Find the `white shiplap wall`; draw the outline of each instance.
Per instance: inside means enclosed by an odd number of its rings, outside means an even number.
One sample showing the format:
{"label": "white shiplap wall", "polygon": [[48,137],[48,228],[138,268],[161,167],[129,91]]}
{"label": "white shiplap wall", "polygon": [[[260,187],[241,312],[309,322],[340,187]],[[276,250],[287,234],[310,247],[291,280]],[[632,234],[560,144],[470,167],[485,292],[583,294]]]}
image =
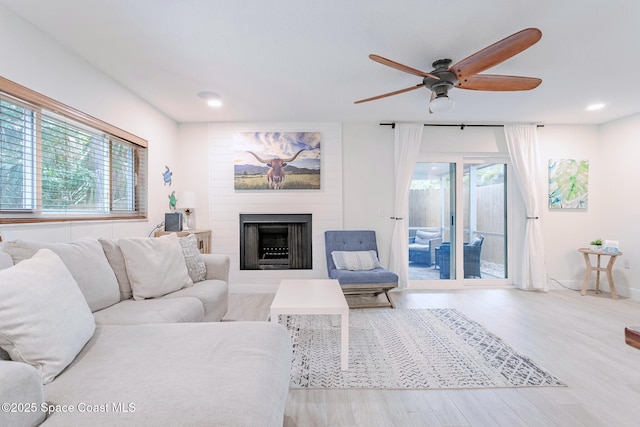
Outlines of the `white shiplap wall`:
{"label": "white shiplap wall", "polygon": [[[227,254],[231,260],[230,283],[237,290],[245,287],[253,291],[271,291],[284,278],[327,278],[324,250],[324,230],[343,228],[342,169],[342,129],[340,123],[210,123],[208,131],[209,147],[209,223],[213,231],[212,242],[216,253]],[[321,190],[283,190],[235,191],[233,179],[234,167],[234,135],[238,132],[321,132]],[[309,270],[239,271],[239,213],[312,213],[313,268]]]}

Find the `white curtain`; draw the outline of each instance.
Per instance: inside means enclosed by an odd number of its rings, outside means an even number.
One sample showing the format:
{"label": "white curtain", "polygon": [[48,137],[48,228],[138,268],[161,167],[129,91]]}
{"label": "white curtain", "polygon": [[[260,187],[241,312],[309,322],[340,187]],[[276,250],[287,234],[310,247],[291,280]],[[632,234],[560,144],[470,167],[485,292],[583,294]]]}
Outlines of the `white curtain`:
{"label": "white curtain", "polygon": [[543,231],[541,214],[542,196],[539,185],[542,181],[538,178],[542,166],[539,160],[537,125],[505,125],[504,130],[509,153],[516,177],[525,205],[526,224],[523,242],[521,268],[520,275],[516,280],[516,285],[523,289],[548,291],[548,285],[544,257]]}
{"label": "white curtain", "polygon": [[408,284],[408,200],[409,188],[417,156],[420,150],[424,124],[406,123],[396,123],[395,128],[394,158],[395,174],[395,194],[394,215],[395,223],[392,238],[390,262],[389,269],[399,275],[399,287],[406,288]]}

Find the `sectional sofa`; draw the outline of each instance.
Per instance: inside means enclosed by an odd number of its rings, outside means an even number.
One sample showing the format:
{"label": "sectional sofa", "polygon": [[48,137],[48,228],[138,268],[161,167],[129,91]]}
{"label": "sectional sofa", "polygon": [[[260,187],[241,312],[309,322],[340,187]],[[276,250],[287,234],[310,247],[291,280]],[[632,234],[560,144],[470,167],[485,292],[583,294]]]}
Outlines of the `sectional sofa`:
{"label": "sectional sofa", "polygon": [[155,239],[84,239],[67,243],[7,242],[0,254],[0,360],[0,426],[64,426],[106,425],[159,426],[181,425],[250,426],[282,426],[288,389],[292,344],[284,327],[270,322],[219,322],[227,311],[229,259],[221,255],[201,255],[190,238],[179,238],[172,234]]}

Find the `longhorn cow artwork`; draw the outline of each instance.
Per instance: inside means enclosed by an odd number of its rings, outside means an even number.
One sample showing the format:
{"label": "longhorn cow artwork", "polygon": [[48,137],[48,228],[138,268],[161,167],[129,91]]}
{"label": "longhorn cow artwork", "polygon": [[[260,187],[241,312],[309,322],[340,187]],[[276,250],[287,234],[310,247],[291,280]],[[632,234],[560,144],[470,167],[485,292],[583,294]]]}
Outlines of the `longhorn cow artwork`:
{"label": "longhorn cow artwork", "polygon": [[236,156],[234,170],[234,189],[239,190],[277,190],[320,189],[320,132],[243,132],[236,135]]}
{"label": "longhorn cow artwork", "polygon": [[267,165],[269,169],[267,173],[267,180],[271,189],[279,189],[283,186],[285,178],[285,168],[288,164],[288,162],[293,162],[304,149],[300,149],[294,156],[287,158],[274,157],[267,160],[262,159],[258,155],[251,151],[246,151],[251,154],[260,162]]}

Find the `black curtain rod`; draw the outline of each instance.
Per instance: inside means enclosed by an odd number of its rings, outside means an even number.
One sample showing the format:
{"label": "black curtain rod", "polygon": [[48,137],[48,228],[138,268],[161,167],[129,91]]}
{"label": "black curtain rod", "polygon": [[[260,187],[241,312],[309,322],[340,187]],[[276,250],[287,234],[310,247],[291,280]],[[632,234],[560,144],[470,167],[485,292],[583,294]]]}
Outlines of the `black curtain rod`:
{"label": "black curtain rod", "polygon": [[[454,124],[424,124],[424,126],[441,127],[459,127],[461,131],[466,127],[504,127],[504,125],[499,125],[477,124],[458,124],[460,125]],[[395,122],[390,123],[380,123],[379,126],[390,126],[395,129]],[[544,127],[544,125],[537,124],[536,127]]]}

